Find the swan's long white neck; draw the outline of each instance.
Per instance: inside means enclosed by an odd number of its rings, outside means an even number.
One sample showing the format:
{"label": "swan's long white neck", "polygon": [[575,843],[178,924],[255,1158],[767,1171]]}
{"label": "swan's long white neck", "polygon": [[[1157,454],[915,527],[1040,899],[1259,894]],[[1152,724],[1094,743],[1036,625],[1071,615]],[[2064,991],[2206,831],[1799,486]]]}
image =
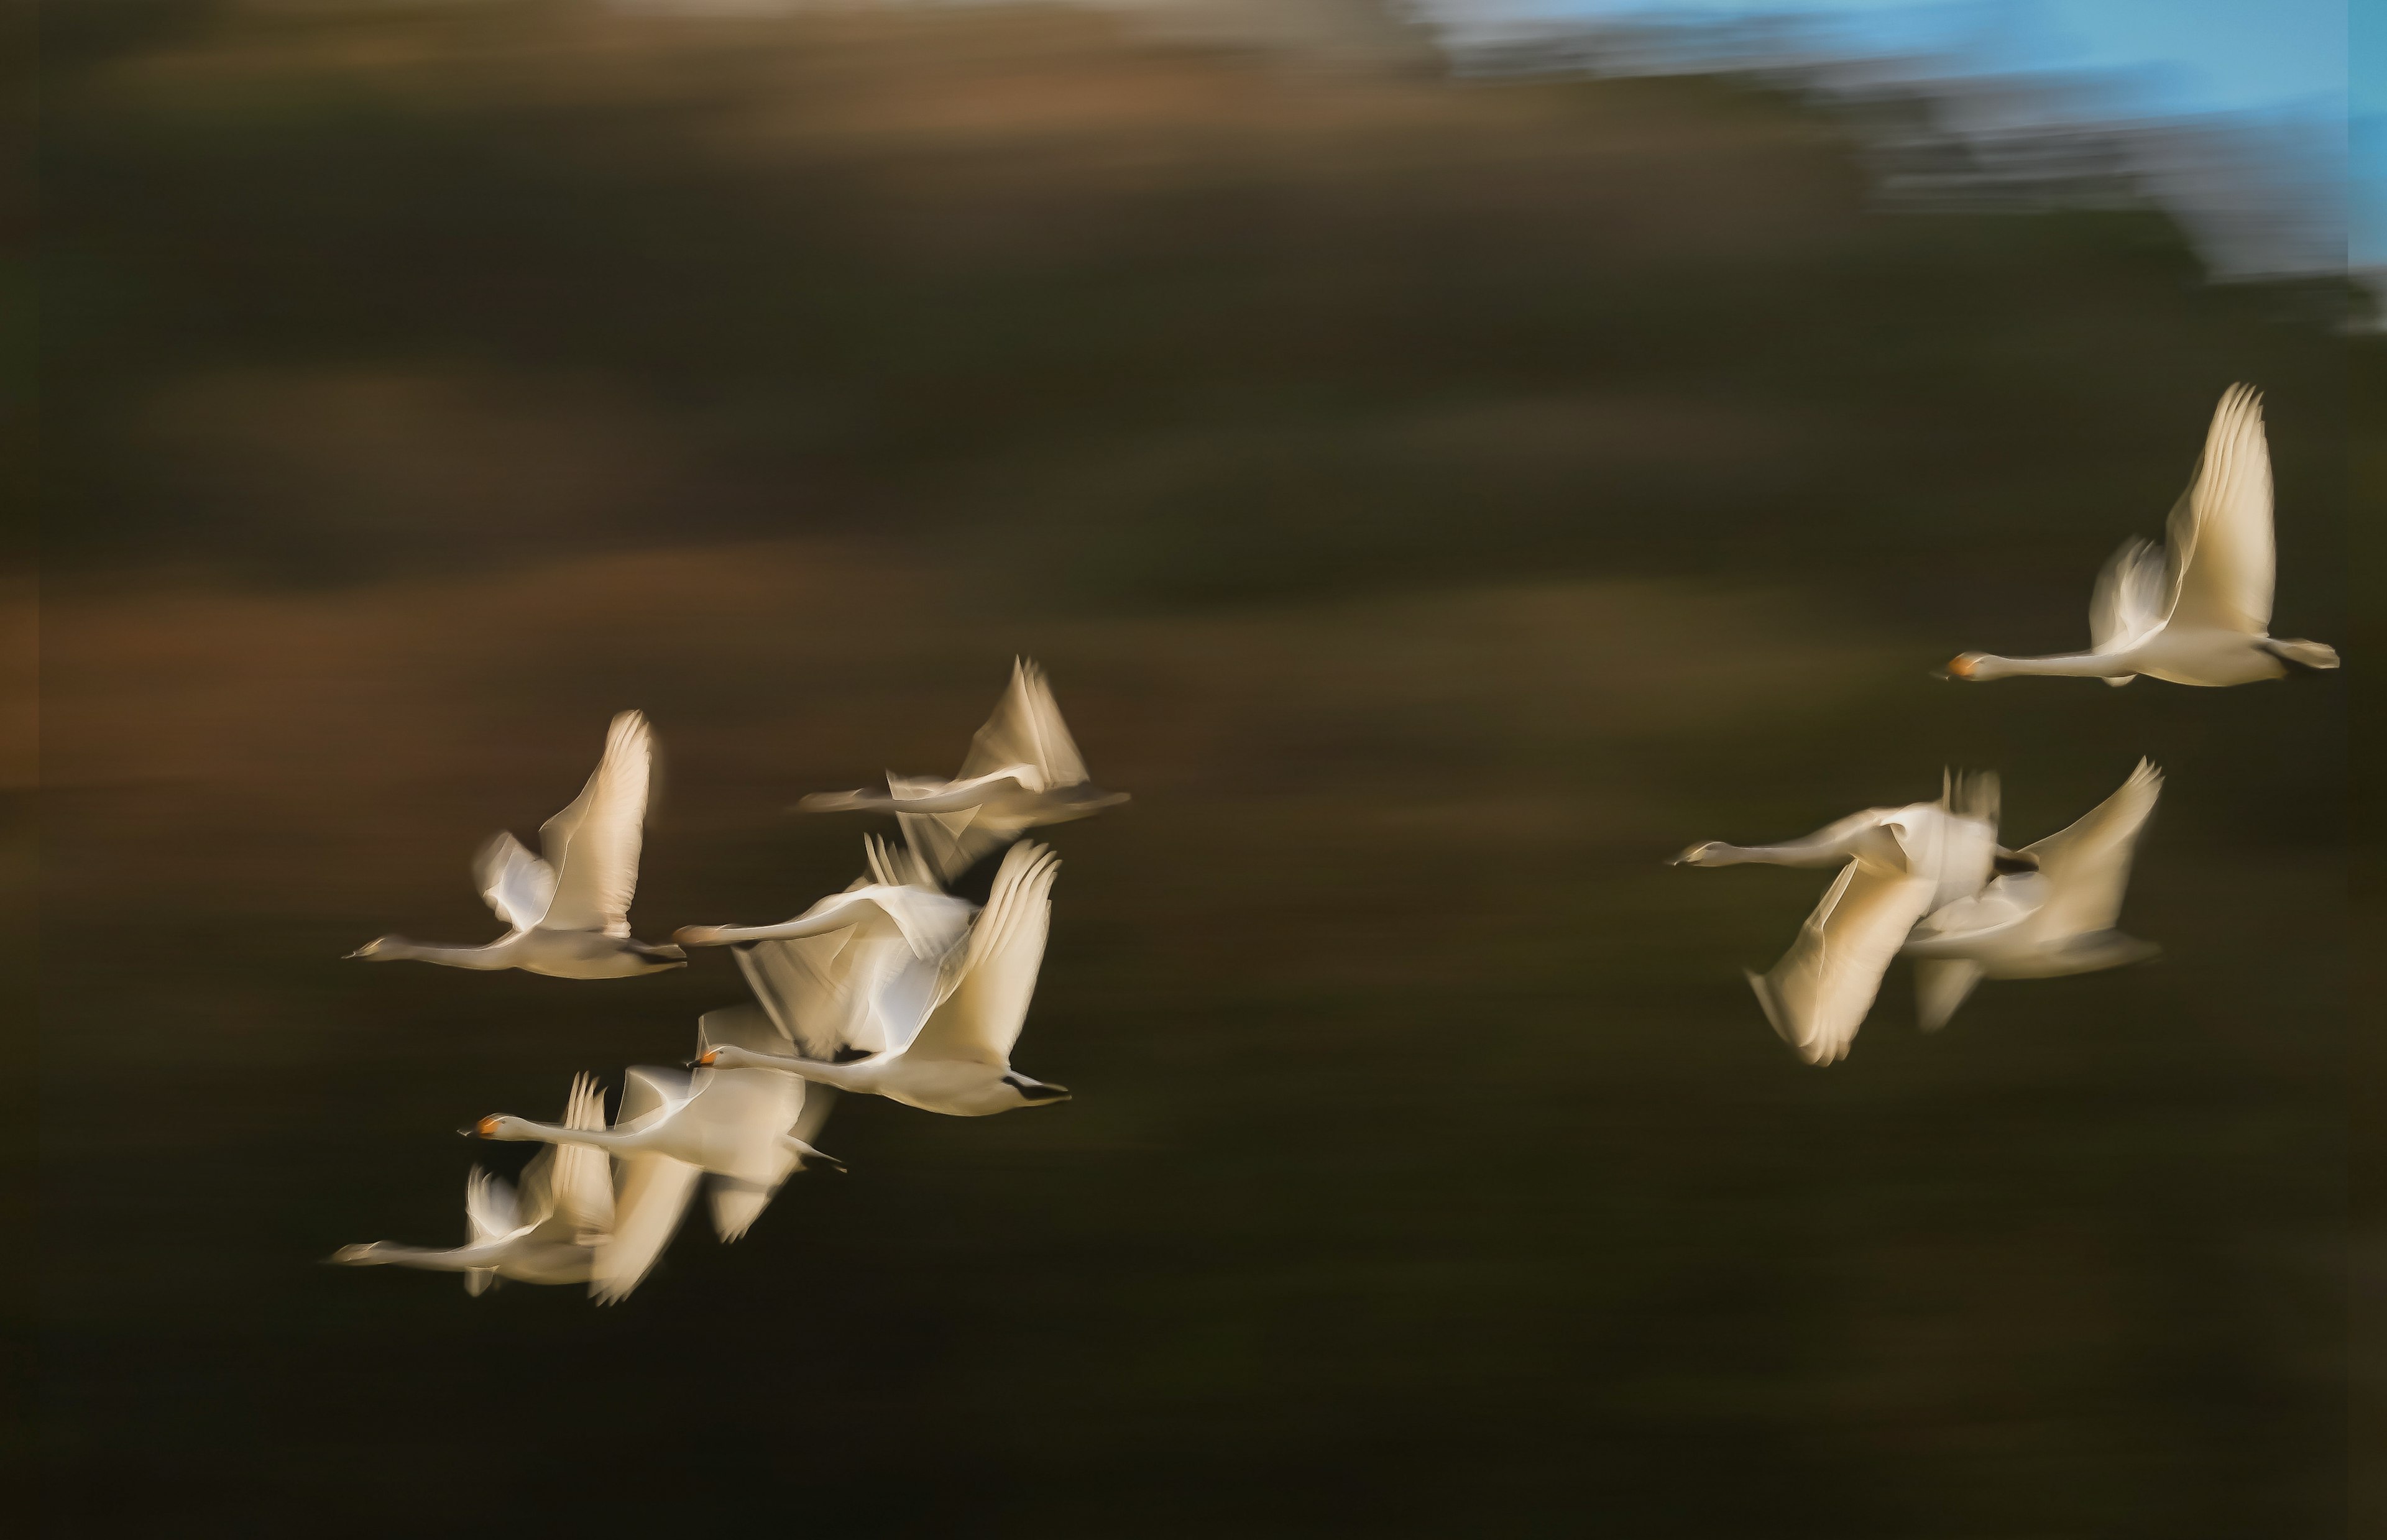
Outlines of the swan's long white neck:
{"label": "swan's long white neck", "polygon": [[347,1259],[351,1265],[392,1265],[429,1270],[470,1271],[493,1267],[503,1259],[501,1243],[482,1243],[449,1249],[429,1248],[391,1242],[376,1242],[361,1249],[360,1254]]}
{"label": "swan's long white neck", "polygon": [[1968,654],[1965,662],[1970,665],[1963,676],[1978,681],[2017,675],[2103,677],[2126,675],[2134,672],[2126,653],[2094,651],[2016,658],[1992,654]]}
{"label": "swan's long white neck", "polygon": [[617,1153],[636,1149],[643,1143],[642,1132],[610,1130],[585,1130],[522,1120],[521,1128],[524,1138],[556,1144],[578,1144],[612,1153]]}
{"label": "swan's long white neck", "polygon": [[745,1050],[724,1051],[717,1067],[769,1069],[796,1075],[802,1079],[844,1090],[865,1092],[872,1090],[883,1073],[885,1061],[893,1055],[880,1054],[870,1059],[842,1064],[800,1057],[763,1054]]}
{"label": "swan's long white neck", "polygon": [[1746,864],[1762,864],[1805,867],[1833,865],[1848,860],[1850,853],[1843,841],[1811,839],[1773,845],[1741,846],[1720,842],[1711,843],[1700,854],[1699,865],[1717,866]]}
{"label": "swan's long white neck", "polygon": [[402,937],[391,936],[379,939],[370,955],[373,960],[419,960],[446,966],[482,970],[499,970],[512,966],[512,937],[483,946],[456,946],[417,942]]}

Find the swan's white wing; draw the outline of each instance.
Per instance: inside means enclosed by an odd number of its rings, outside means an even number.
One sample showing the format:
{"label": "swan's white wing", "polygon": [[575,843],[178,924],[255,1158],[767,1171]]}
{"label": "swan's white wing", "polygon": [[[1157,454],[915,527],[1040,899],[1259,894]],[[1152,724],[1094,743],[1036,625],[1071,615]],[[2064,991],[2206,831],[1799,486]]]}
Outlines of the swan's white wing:
{"label": "swan's white wing", "polygon": [[1049,933],[1050,892],[1059,863],[1047,845],[1023,842],[1011,848],[996,876],[988,903],[971,931],[960,967],[949,991],[929,1015],[907,1052],[924,1059],[952,1059],[1003,1067],[1024,1024]]}
{"label": "swan's white wing", "polygon": [[1810,1064],[1827,1065],[1844,1056],[1874,1001],[1889,963],[1928,905],[1935,885],[1929,875],[1915,875],[1885,863],[1855,858],[1846,865],[1803,927],[1797,940],[1767,975],[1749,974],[1751,985],[1777,1033]]}
{"label": "swan's white wing", "polygon": [[[725,1242],[739,1239],[761,1213],[797,1159],[781,1142],[781,1136],[795,1127],[807,1099],[807,1083],[794,1076],[770,1069],[700,1070],[694,1079],[696,1093],[681,1117],[694,1119],[701,1130],[713,1176],[709,1195],[716,1231]],[[777,1048],[777,1028],[764,1012],[751,1005],[708,1012],[700,1021],[699,1050],[730,1045],[768,1054]]]}
{"label": "swan's white wing", "polygon": [[2162,773],[2143,758],[2122,787],[2074,825],[2027,848],[2027,852],[2038,859],[2045,894],[2034,925],[2035,940],[2044,945],[2110,929],[2116,924],[2126,892],[2135,845],[2158,800],[2163,783]]}
{"label": "swan's white wing", "polygon": [[799,1156],[778,1141],[787,1132],[808,1144],[815,1142],[838,1095],[834,1088],[772,1070],[717,1071],[697,1105],[713,1101],[708,1116],[718,1117],[749,1143],[750,1158],[758,1164],[742,1173],[714,1173],[708,1182],[708,1196],[716,1232],[725,1243],[739,1240],[767,1207],[781,1184],[795,1168]]}
{"label": "swan's white wing", "polygon": [[942,894],[934,871],[923,858],[906,843],[894,843],[873,835],[865,837],[865,858],[873,881],[879,886],[915,888],[929,893]]}
{"label": "swan's white wing", "polygon": [[555,888],[554,869],[522,845],[511,833],[499,833],[487,842],[475,858],[475,870],[485,901],[513,930],[526,930],[538,925],[549,912]]}
{"label": "swan's white wing", "polygon": [[641,1065],[627,1069],[613,1127],[621,1130],[638,1130],[676,1112],[693,1095],[690,1078],[683,1072]]}
{"label": "swan's white wing", "polygon": [[[1000,841],[1000,837],[974,829],[979,809],[973,807],[947,813],[897,813],[897,818],[907,849],[932,873],[940,884],[956,879]],[[887,776],[890,795],[898,799],[927,796],[944,790],[950,784],[936,777],[907,776],[890,772]]]}
{"label": "swan's white wing", "polygon": [[1982,965],[1971,959],[1928,959],[1916,962],[1915,974],[1919,1022],[1922,1031],[1936,1031],[1942,1028],[1983,977]]}
{"label": "swan's white wing", "polygon": [[851,930],[842,930],[817,937],[762,941],[736,946],[733,954],[750,987],[785,1041],[768,1051],[779,1054],[790,1042],[807,1058],[832,1058],[844,1046],[875,1048],[874,1044],[853,1041],[867,1015],[850,991],[840,988],[839,960],[853,943]]}
{"label": "swan's white wing", "polygon": [[522,1228],[516,1191],[502,1180],[489,1174],[476,1164],[468,1174],[465,1203],[471,1243],[476,1244],[499,1239]]}
{"label": "swan's white wing", "polygon": [[703,1072],[704,1087],[687,1113],[706,1124],[708,1143],[724,1151],[709,1185],[712,1213],[717,1234],[726,1243],[739,1238],[760,1215],[798,1159],[780,1141],[794,1127],[808,1092],[807,1084],[797,1077],[771,1069],[739,1069]]}
{"label": "swan's white wing", "polygon": [[1932,911],[1981,891],[1989,882],[1994,869],[2002,784],[1994,772],[1943,772],[1943,794],[1938,808],[1909,809],[1900,829],[1911,873],[1934,877],[1935,889],[1929,907]]}
{"label": "swan's white wing", "polygon": [[1042,668],[1032,661],[1016,659],[1013,677],[991,716],[977,732],[956,779],[967,780],[1019,764],[1033,764],[1042,773],[1045,789],[1081,783],[1088,779],[1085,764],[1067,728]]}
{"label": "swan's white wing", "polygon": [[2258,393],[2245,385],[2234,385],[2220,398],[2192,486],[2172,513],[2167,535],[2175,574],[2167,624],[2187,628],[2211,627],[2259,636],[2268,629],[2275,575],[2271,470]]}
{"label": "swan's white wing", "polygon": [[[2123,543],[2102,571],[2091,597],[2090,625],[2092,650],[2114,653],[2136,645],[2162,625],[2168,596],[2165,549],[2147,540],[2134,537]],[[2127,683],[2135,676],[2125,675],[2109,682]]]}
{"label": "swan's white wing", "polygon": [[589,1293],[600,1304],[613,1304],[633,1291],[657,1260],[680,1224],[701,1172],[693,1165],[652,1153],[636,1153],[623,1160],[614,1200],[615,1221],[612,1235],[595,1247]]}
{"label": "swan's white wing", "polygon": [[[587,1145],[553,1144],[554,1163],[549,1175],[553,1195],[553,1215],[558,1223],[569,1229],[577,1242],[586,1245],[612,1231],[613,1223],[613,1187],[610,1158],[604,1151]],[[591,1075],[576,1076],[567,1100],[563,1127],[592,1131],[605,1128],[602,1091]]]}
{"label": "swan's white wing", "polygon": [[544,923],[557,929],[600,929],[617,938],[629,935],[627,914],[636,887],[651,767],[651,735],[642,713],[627,710],[613,719],[601,762],[573,803],[546,822],[541,831],[549,864],[556,869],[554,895]]}

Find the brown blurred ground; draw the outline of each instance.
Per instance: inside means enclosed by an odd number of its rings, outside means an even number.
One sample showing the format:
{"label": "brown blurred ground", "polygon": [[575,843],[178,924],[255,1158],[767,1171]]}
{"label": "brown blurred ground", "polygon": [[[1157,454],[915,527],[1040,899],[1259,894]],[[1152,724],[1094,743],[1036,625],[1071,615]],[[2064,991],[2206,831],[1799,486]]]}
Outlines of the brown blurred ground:
{"label": "brown blurred ground", "polygon": [[[1794,101],[1706,82],[1465,86],[1139,43],[1096,16],[1005,12],[677,23],[514,6],[368,14],[231,12],[59,65],[49,169],[58,206],[43,697],[46,1445],[68,1533],[558,1515],[821,1533],[2291,1535],[2343,1528],[2343,698],[2334,680],[2223,692],[1942,685],[1925,671],[1961,646],[2072,646],[2095,562],[2167,507],[2221,384],[2267,385],[2282,494],[2282,628],[2338,638],[2342,347],[2314,291],[2203,288],[2177,235],[2150,216],[1904,220],[1872,215],[1840,128]],[[547,1110],[573,1070],[680,1059],[694,1015],[738,994],[726,966],[609,987],[335,962],[371,933],[482,936],[465,859],[498,827],[526,833],[578,784],[612,710],[646,707],[668,756],[637,911],[640,929],[787,915],[852,875],[861,827],[786,814],[797,794],[954,763],[1017,651],[1043,659],[1099,776],[1136,802],[1064,831],[1054,946],[1020,1062],[1079,1093],[1055,1112],[971,1123],[848,1105],[829,1130],[853,1177],[800,1180],[737,1249],[692,1232],[629,1306],[314,1265],[340,1242],[456,1234],[467,1117]],[[2168,948],[2152,967],[1984,991],[1942,1037],[1918,1038],[1899,971],[1850,1063],[1817,1075],[1779,1049],[1736,975],[1785,945],[1818,887],[1810,874],[1662,869],[1693,839],[1785,836],[1865,803],[1929,794],[1943,762],[2002,769],[2012,834],[2035,839],[2103,796],[2145,752],[2172,773],[2127,922]]]}

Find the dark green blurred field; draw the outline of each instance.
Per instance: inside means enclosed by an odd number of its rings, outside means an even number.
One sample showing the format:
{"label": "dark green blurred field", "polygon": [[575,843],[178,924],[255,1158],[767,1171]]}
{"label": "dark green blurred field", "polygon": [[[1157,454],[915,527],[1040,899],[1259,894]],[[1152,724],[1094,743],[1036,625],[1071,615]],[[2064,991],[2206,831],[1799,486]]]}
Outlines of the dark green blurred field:
{"label": "dark green blurred field", "polygon": [[[63,33],[45,81],[43,691],[44,1444],[59,1534],[737,1524],[815,1535],[2292,1536],[2346,1533],[2346,693],[2336,677],[2228,691],[1929,678],[1952,651],[2076,646],[2096,564],[2170,506],[2223,385],[2265,385],[2280,484],[2282,632],[2346,641],[2346,345],[2325,285],[2214,287],[2157,215],[1894,216],[1875,212],[1844,127],[1792,98],[1711,81],[1461,85],[1149,44],[1076,12],[839,13],[788,22],[632,20],[553,3],[160,13],[171,25]],[[613,709],[645,706],[669,756],[637,910],[640,930],[791,914],[857,870],[859,826],[786,814],[799,793],[955,763],[1017,651],[1042,657],[1117,813],[1064,829],[1054,942],[1019,1062],[1078,1093],[1055,1110],[970,1123],[849,1101],[824,1139],[854,1174],[799,1179],[736,1249],[695,1227],[629,1304],[317,1264],[344,1241],[457,1237],[469,1117],[551,1113],[572,1071],[684,1058],[697,1013],[739,996],[726,960],[615,986],[335,962],[373,933],[482,938],[467,858],[495,827],[528,832],[578,786]],[[1819,1074],[1781,1049],[1738,977],[1783,948],[1821,888],[1813,873],[1665,869],[1689,840],[1789,836],[1863,805],[1930,795],[1944,763],[2002,770],[2011,843],[2085,812],[2145,752],[2171,774],[2125,920],[2167,951],[2145,968],[1983,991],[1942,1036],[1918,1036],[1901,966],[1850,1061]]]}

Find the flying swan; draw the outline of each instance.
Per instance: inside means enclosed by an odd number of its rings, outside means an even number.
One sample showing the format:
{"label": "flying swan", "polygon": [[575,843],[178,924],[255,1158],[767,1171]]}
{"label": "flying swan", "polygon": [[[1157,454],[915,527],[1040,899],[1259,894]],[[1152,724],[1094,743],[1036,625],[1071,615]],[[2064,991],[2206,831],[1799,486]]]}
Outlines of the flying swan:
{"label": "flying swan", "polygon": [[2086,652],[2016,658],[1981,652],[1964,652],[1945,666],[1949,676],[1975,681],[2029,675],[2099,677],[2118,688],[2141,675],[2183,685],[2222,687],[2281,677],[2292,668],[2322,670],[2339,667],[2338,653],[2325,643],[2268,636],[2275,584],[2272,477],[2258,392],[2243,384],[2230,386],[2218,403],[2194,478],[2170,513],[2164,548],[2136,537],[2125,543],[2100,574],[2090,603],[2091,649]]}
{"label": "flying swan", "polygon": [[1939,802],[1858,813],[1801,839],[1775,845],[1743,847],[1715,841],[1692,847],[1674,859],[1679,865],[1715,866],[1754,863],[1799,866],[1839,866],[1839,873],[1784,957],[1766,974],[1746,974],[1774,1030],[1808,1063],[1824,1067],[1845,1057],[1877,993],[1883,976],[1917,922],[1946,904],[1978,891],[1997,869],[2026,870],[2031,860],[1997,845],[1998,783],[1994,775],[1948,776]]}
{"label": "flying swan", "polygon": [[518,969],[569,979],[603,979],[656,973],[686,966],[680,947],[643,943],[631,938],[626,913],[636,886],[650,773],[651,734],[642,713],[627,710],[613,718],[600,764],[574,802],[541,827],[546,860],[532,855],[510,832],[498,834],[479,853],[475,865],[485,900],[510,928],[505,935],[483,947],[423,944],[394,935],[373,940],[347,956],[373,961],[413,960],[479,970]]}
{"label": "flying swan", "polygon": [[865,789],[808,795],[798,805],[807,812],[867,811],[894,814],[908,843],[940,881],[950,887],[979,863],[1008,847],[1034,827],[1086,817],[1128,800],[1127,794],[1094,786],[1039,664],[1017,658],[1009,687],[990,719],[979,729],[958,774],[952,780],[889,773],[887,792]]}
{"label": "flying swan", "polygon": [[[605,1155],[588,1146],[558,1142],[540,1152],[524,1170],[520,1192],[475,1166],[468,1176],[465,1203],[470,1240],[459,1249],[433,1249],[384,1242],[342,1247],[329,1260],[349,1266],[388,1265],[463,1273],[468,1293],[476,1296],[500,1279],[540,1284],[587,1283],[592,1277],[595,1255],[613,1230],[614,1207],[610,1164]],[[604,1128],[601,1092],[591,1078],[582,1074],[572,1082],[562,1127],[577,1131]]]}
{"label": "flying swan", "polygon": [[1047,846],[1030,842],[1013,845],[1003,859],[987,902],[964,943],[946,954],[930,1007],[915,1035],[869,1056],[844,1063],[764,1054],[733,1043],[710,1050],[697,1062],[725,1069],[783,1071],[786,1076],[859,1092],[881,1095],[928,1111],[969,1117],[1068,1100],[1067,1089],[1041,1082],[1011,1069],[1010,1054],[1020,1033],[1044,953],[1049,928],[1050,892],[1059,862]]}

